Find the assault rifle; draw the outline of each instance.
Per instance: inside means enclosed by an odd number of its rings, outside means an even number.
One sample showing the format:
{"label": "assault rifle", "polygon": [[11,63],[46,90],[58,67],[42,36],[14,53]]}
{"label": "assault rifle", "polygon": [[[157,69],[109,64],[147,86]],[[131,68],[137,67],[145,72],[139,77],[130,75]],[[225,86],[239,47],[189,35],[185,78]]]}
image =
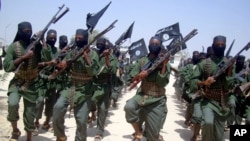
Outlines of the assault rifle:
{"label": "assault rifle", "polygon": [[[115,20],[114,22],[101,32],[94,37],[93,40],[86,45],[78,51],[78,53],[74,56],[68,60],[66,60],[67,66],[71,65],[72,63],[81,57],[85,50],[89,48],[97,39],[101,37],[116,26],[113,25],[119,20]],[[50,75],[50,79],[53,79],[64,71],[64,69],[55,69],[55,71]]]}
{"label": "assault rifle", "polygon": [[[25,53],[29,52],[30,50],[34,50],[35,46],[44,38],[45,31],[46,32],[52,23],[54,24],[69,11],[69,9],[67,6],[64,12],[62,13],[57,17],[57,16],[63,8],[64,7],[64,3],[61,7],[60,6],[58,12],[54,15],[47,25],[45,26],[43,30],[36,35],[35,35],[31,38],[33,39],[31,43],[30,43],[25,51]],[[20,63],[14,72],[14,73],[18,73],[19,69],[25,64],[25,61],[24,61]]]}
{"label": "assault rifle", "polygon": [[244,78],[242,76],[245,74],[250,72],[250,70],[247,68],[240,71],[240,72],[235,75],[235,78],[241,81],[242,83],[244,80]]}
{"label": "assault rifle", "polygon": [[[170,48],[171,49],[167,51],[167,52],[162,55],[160,55],[156,60],[155,59],[151,65],[146,64],[142,67],[142,71],[147,71],[149,73],[153,72],[164,60],[169,59],[170,56],[176,53],[180,46],[181,46],[186,42],[196,35],[198,33],[197,30],[198,29],[194,29],[180,41],[176,41],[175,43],[171,44]],[[135,76],[132,80],[132,82],[130,86],[129,85],[129,90],[133,89],[142,79],[144,79],[141,74],[140,72],[139,74]]]}
{"label": "assault rifle", "polygon": [[217,71],[215,75],[211,76],[214,77],[215,80],[217,78],[226,71],[229,67],[233,65],[240,54],[245,50],[247,51],[250,47],[250,42],[242,48],[235,56],[228,61]]}

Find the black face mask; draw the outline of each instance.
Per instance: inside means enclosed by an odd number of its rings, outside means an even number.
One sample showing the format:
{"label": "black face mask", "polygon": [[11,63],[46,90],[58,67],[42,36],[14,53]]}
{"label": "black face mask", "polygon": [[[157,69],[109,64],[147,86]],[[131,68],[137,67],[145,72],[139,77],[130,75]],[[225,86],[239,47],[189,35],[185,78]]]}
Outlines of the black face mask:
{"label": "black face mask", "polygon": [[236,73],[240,72],[243,68],[244,66],[244,62],[236,62]]}
{"label": "black face mask", "polygon": [[192,61],[194,65],[195,64],[199,63],[200,59],[200,57],[196,55],[192,57]]}
{"label": "black face mask", "polygon": [[158,55],[159,54],[161,50],[161,46],[157,45],[149,45],[148,49],[149,47],[149,52],[153,54]]}
{"label": "black face mask", "polygon": [[76,41],[76,43],[77,47],[82,48],[86,45],[87,45],[88,42],[85,40],[79,40],[81,41]]}
{"label": "black face mask", "polygon": [[60,42],[59,44],[59,48],[62,49],[67,45],[67,42]]}
{"label": "black face mask", "polygon": [[97,47],[99,49],[99,53],[101,53],[105,50],[106,46],[101,44],[98,44]]}
{"label": "black face mask", "polygon": [[21,40],[27,43],[31,42],[30,41],[30,40],[32,33],[30,32],[27,33],[27,32],[20,31],[19,34]]}
{"label": "black face mask", "polygon": [[213,45],[213,49],[215,56],[219,57],[223,57],[224,56],[225,46],[224,47],[218,46]]}
{"label": "black face mask", "polygon": [[56,41],[54,40],[47,40],[46,43],[50,45],[52,47],[54,47]]}

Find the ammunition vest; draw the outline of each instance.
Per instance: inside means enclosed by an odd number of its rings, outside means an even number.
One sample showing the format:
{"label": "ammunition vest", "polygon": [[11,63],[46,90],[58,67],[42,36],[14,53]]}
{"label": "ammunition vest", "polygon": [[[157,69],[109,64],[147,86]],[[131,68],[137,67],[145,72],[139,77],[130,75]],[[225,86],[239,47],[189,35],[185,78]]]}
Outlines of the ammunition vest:
{"label": "ammunition vest", "polygon": [[[219,88],[213,88],[205,87],[203,92],[202,94],[205,98],[219,102],[222,106],[226,106],[227,105],[225,100],[227,99],[228,93],[228,92],[221,87]],[[206,61],[205,66],[205,68],[204,73],[205,71],[203,78],[205,80],[210,76],[212,76],[212,62],[211,58],[208,58],[204,61]]]}
{"label": "ammunition vest", "polygon": [[[21,66],[19,70],[15,75],[16,78],[26,82],[29,82],[35,79],[38,75],[38,67],[35,55],[33,57],[28,60],[26,61],[28,62],[24,62],[25,64]],[[20,43],[21,42],[16,42],[14,43],[15,47],[15,53],[17,58],[19,58],[23,55],[22,51],[22,47]]]}
{"label": "ammunition vest", "polygon": [[141,88],[142,92],[146,95],[155,97],[159,97],[165,95],[165,88],[163,87],[161,87],[155,84],[155,82],[152,82],[142,81]]}
{"label": "ammunition vest", "polygon": [[92,80],[93,77],[87,74],[87,72],[83,73],[76,72],[72,71],[71,74],[71,81],[75,84],[85,84]]}

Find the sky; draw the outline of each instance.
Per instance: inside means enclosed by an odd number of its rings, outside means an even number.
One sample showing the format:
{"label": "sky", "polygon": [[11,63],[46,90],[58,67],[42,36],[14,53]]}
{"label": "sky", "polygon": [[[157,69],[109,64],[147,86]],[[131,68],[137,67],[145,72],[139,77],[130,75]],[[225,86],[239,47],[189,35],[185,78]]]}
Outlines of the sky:
{"label": "sky", "polygon": [[[76,29],[82,28],[86,30],[86,17],[88,13],[95,13],[99,11],[111,1],[112,3],[96,25],[95,30],[101,31],[111,24],[114,20],[118,20],[114,28],[105,35],[113,43],[118,39],[123,32],[125,32],[132,22],[135,22],[131,39],[127,40],[123,45],[128,45],[144,37],[147,46],[150,39],[158,30],[178,22],[180,26],[180,30],[183,36],[184,36],[194,29],[198,29],[198,34],[186,43],[187,47],[185,51],[190,53],[191,55],[194,50],[202,51],[202,47],[206,48],[212,45],[213,37],[219,35],[223,35],[227,37],[227,46],[228,48],[234,39],[236,39],[230,55],[233,56],[247,44],[250,40],[250,14],[249,10],[250,0],[153,0],[71,0],[1,0],[0,21],[0,39],[5,40],[7,44],[11,44],[16,34],[18,22],[28,21],[32,24],[33,34],[43,29],[55,14],[58,10],[58,7],[64,5],[70,9],[68,13],[61,18],[56,24],[52,24],[49,28],[57,30],[58,37],[63,34],[68,36],[70,39],[75,33]],[[250,59],[250,50],[241,53]]]}

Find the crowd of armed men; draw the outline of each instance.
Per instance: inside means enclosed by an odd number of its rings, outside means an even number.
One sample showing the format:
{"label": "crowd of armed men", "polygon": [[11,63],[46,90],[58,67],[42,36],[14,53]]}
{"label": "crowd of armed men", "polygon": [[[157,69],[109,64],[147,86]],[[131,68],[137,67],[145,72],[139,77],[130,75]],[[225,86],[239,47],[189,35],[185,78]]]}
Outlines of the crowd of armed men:
{"label": "crowd of armed men", "polygon": [[[121,63],[120,53],[108,39],[102,37],[96,40],[94,48],[88,45],[90,34],[88,30],[82,29],[77,29],[73,40],[74,44],[68,44],[67,36],[63,35],[59,36],[59,48],[55,47],[57,39],[57,32],[52,29],[48,30],[44,38],[32,47],[32,49],[27,49],[34,40],[31,22],[22,22],[18,24],[18,30],[13,42],[7,49],[3,63],[5,72],[14,72],[15,74],[9,84],[8,93],[8,112],[7,119],[11,124],[13,130],[11,136],[11,141],[17,141],[21,134],[18,128],[19,112],[19,103],[22,96],[24,107],[23,116],[24,128],[27,133],[27,141],[31,141],[33,136],[37,136],[39,127],[45,130],[52,128],[57,141],[66,141],[67,139],[65,132],[64,118],[68,110],[72,111],[76,122],[75,141],[87,141],[87,124],[95,119],[97,124],[95,141],[99,141],[103,139],[103,135],[105,123],[110,105],[115,106],[124,83],[127,85],[140,83],[134,96],[126,102],[124,108],[126,121],[133,126],[134,132],[132,135],[134,141],[141,141],[143,136],[149,141],[162,141],[164,140],[160,133],[165,121],[168,112],[166,104],[167,100],[165,87],[168,85],[172,68],[169,62],[169,58],[164,59],[153,71],[141,70],[141,67],[159,57],[163,46],[160,36],[152,36],[149,41],[148,48],[149,52],[147,56],[141,58],[125,69],[127,74],[125,82],[121,77],[123,72]],[[186,117],[185,124],[194,128],[192,138],[187,140],[195,141],[201,139],[204,141],[222,141],[224,136],[225,127],[235,124],[242,124],[243,119],[245,119],[245,124],[250,124],[250,97],[248,93],[250,76],[249,73],[249,61],[247,64],[245,57],[241,55],[231,58],[224,57],[226,45],[226,37],[222,36],[215,36],[212,42],[212,46],[208,48],[207,53],[200,53],[194,50],[192,58],[187,60],[180,66],[176,72],[178,76],[177,80],[175,84],[176,90],[187,103]],[[45,112],[45,120],[42,124],[40,119]],[[222,72],[220,68],[226,68]]]}

